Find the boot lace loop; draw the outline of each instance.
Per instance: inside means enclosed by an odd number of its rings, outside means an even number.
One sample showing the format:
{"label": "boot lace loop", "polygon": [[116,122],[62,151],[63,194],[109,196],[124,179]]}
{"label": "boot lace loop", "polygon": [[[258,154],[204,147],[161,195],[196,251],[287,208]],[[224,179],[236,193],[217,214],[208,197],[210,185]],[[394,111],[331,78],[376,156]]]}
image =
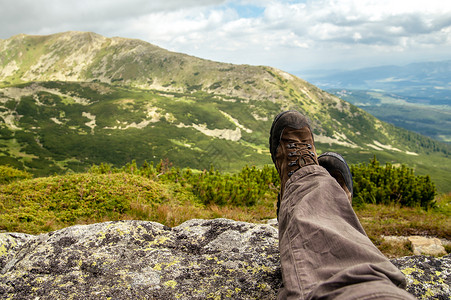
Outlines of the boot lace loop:
{"label": "boot lace loop", "polygon": [[288,166],[291,168],[296,166],[298,167],[292,170],[288,173],[289,178],[293,174],[304,165],[310,164],[309,162],[316,160],[315,153],[311,150],[313,145],[306,143],[287,143],[287,149],[293,150],[288,153],[288,157],[295,157],[296,159],[288,162]]}

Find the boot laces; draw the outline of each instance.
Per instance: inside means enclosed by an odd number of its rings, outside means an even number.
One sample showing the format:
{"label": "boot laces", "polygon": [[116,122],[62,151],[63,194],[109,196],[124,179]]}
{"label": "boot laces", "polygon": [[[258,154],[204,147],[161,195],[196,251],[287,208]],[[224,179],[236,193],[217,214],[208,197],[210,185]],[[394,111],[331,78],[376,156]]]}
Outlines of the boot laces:
{"label": "boot laces", "polygon": [[291,150],[292,151],[288,152],[288,157],[292,158],[296,158],[295,159],[288,162],[288,167],[293,167],[297,166],[298,167],[292,170],[288,173],[289,178],[292,175],[299,169],[303,166],[307,164],[308,161],[315,161],[315,154],[312,150],[311,152],[312,146],[313,145],[306,143],[288,143],[286,148]]}

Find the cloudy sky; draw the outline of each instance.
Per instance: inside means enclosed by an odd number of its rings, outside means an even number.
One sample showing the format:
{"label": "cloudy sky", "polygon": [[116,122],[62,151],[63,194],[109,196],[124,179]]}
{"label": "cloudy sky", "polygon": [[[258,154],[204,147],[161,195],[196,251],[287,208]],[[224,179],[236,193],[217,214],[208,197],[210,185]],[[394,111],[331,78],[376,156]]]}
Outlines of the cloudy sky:
{"label": "cloudy sky", "polygon": [[6,39],[19,33],[34,34],[48,34],[71,30],[95,32],[108,37],[116,36],[141,39],[167,49],[217,61],[258,65],[269,65],[299,75],[315,69],[350,69],[389,64],[402,65],[413,62],[451,60],[451,1],[443,0],[224,0],[0,0],[0,39]]}

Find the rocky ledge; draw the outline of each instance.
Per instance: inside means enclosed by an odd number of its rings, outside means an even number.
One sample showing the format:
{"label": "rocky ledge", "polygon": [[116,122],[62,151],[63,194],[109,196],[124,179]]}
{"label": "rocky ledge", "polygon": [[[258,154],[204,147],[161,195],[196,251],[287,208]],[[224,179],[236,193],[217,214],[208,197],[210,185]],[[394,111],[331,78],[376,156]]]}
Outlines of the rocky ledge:
{"label": "rocky ledge", "polygon": [[[57,231],[36,236],[16,233],[0,233],[0,298],[5,299],[196,299],[214,298],[251,299],[275,299],[281,283],[277,229],[269,225],[245,223],[224,219],[209,220],[191,220],[171,229],[155,222],[137,221],[122,221],[70,227]],[[440,258],[417,256],[400,258],[391,261],[406,275],[409,284],[408,290],[419,298],[430,299],[449,299],[450,292],[451,255]]]}

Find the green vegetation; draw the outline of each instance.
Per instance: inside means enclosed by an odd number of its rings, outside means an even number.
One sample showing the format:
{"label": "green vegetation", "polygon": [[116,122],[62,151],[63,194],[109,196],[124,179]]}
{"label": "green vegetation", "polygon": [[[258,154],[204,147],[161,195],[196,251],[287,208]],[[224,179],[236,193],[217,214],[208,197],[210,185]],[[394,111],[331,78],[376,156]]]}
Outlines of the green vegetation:
{"label": "green vegetation", "polygon": [[15,181],[32,178],[32,175],[29,173],[24,171],[18,170],[12,167],[8,166],[0,166],[0,184],[6,184]]}
{"label": "green vegetation", "polygon": [[[267,148],[268,133],[273,117],[283,109],[296,109],[306,114],[311,121],[318,143],[318,151],[340,151],[350,163],[359,163],[377,155],[381,163],[404,164],[414,169],[417,174],[430,175],[440,192],[451,192],[451,148],[447,145],[379,121],[364,111],[327,93],[296,77],[271,67],[224,64],[168,51],[142,41],[116,38],[110,39],[91,33],[67,32],[46,36],[20,35],[0,42],[7,50],[0,53],[1,65],[9,71],[1,73],[0,83],[0,165],[10,165],[38,176],[86,171],[91,165],[106,162],[119,167],[134,159],[141,164],[146,160],[158,163],[159,158],[167,158],[179,168],[208,169],[212,163],[221,172],[237,172],[246,164],[261,167],[271,162]],[[445,138],[449,116],[444,112],[424,110],[408,120],[422,124],[431,123],[431,128]],[[359,100],[378,99],[382,102],[396,100],[394,95],[379,95],[373,94],[355,95]]]}
{"label": "green vegetation", "polygon": [[[18,36],[0,42],[7,50],[0,53],[1,66],[7,69],[0,79],[0,230],[40,233],[72,225],[112,220],[131,219],[153,220],[172,227],[188,219],[222,217],[245,221],[258,222],[275,217],[275,204],[279,183],[274,168],[267,166],[271,161],[268,149],[268,133],[274,116],[283,110],[295,109],[303,113],[310,119],[315,136],[317,152],[334,151],[341,153],[355,167],[355,208],[372,240],[387,252],[391,251],[380,239],[381,234],[398,234],[425,233],[441,237],[450,237],[450,196],[451,188],[451,146],[380,121],[368,113],[323,91],[296,77],[273,68],[218,63],[168,51],[137,40],[111,39],[90,33],[69,32],[47,36]],[[381,118],[395,124],[416,125],[425,135],[435,131],[444,142],[449,140],[449,111],[416,110],[395,96],[372,93],[352,96],[390,119]],[[370,160],[375,154],[381,163],[360,164]],[[435,189],[433,181],[442,195],[434,199]],[[392,103],[387,112],[380,103]],[[82,57],[85,64],[76,63],[75,57]],[[30,174],[49,177],[31,179]],[[402,116],[395,111],[402,105]]]}
{"label": "green vegetation", "polygon": [[[400,207],[399,205],[368,204],[360,208],[355,208],[358,217],[368,236],[379,249],[386,255],[390,257],[396,257],[409,255],[413,255],[409,242],[396,244],[385,241],[381,236],[408,236],[412,235],[431,236],[442,238],[449,239],[451,235],[451,194],[443,195],[436,198],[436,207],[431,209],[425,210],[421,208]],[[449,248],[446,252],[450,253]]]}
{"label": "green vegetation", "polygon": [[[299,91],[299,87],[276,74],[274,70],[270,74],[292,91],[293,102],[289,108],[278,102],[257,100],[212,93],[200,90],[180,92],[149,90],[92,82],[63,82],[53,81],[9,86],[16,94],[7,89],[3,89],[4,105],[0,103],[1,118],[8,121],[0,124],[0,165],[10,165],[38,176],[47,176],[51,174],[63,174],[68,171],[81,172],[88,170],[91,165],[106,162],[118,168],[135,158],[140,165],[145,161],[157,163],[161,157],[167,158],[178,168],[208,169],[213,164],[219,171],[236,173],[246,164],[261,167],[270,163],[267,140],[273,116],[283,109],[292,108],[308,113],[316,135],[338,138],[337,143],[316,143],[318,152],[333,150],[342,153],[350,163],[359,163],[377,155],[381,163],[404,164],[415,169],[416,174],[430,174],[440,192],[450,192],[451,147],[420,135],[378,121],[368,114],[349,104],[339,104],[327,94],[311,87],[310,94],[319,99],[311,100]],[[374,145],[375,141],[398,150],[387,150]],[[349,106],[346,110],[339,106]],[[347,143],[358,147],[349,147]]]}
{"label": "green vegetation", "polygon": [[[85,224],[111,220],[136,219],[154,221],[170,226],[175,226],[187,220],[195,218],[216,218],[221,217],[250,222],[263,222],[268,219],[275,218],[276,211],[275,207],[279,185],[279,180],[274,167],[255,168],[246,166],[238,173],[222,173],[212,168],[203,171],[175,168],[167,161],[162,161],[156,165],[145,163],[139,168],[134,161],[119,169],[107,164],[93,165],[88,173],[60,175],[43,178],[28,179],[24,178],[0,185],[0,231],[38,233],[51,231],[76,224]],[[415,207],[405,207],[400,203],[382,201],[387,204],[368,204],[373,200],[365,198],[363,202],[355,201],[355,209],[368,235],[386,253],[393,256],[412,254],[405,244],[398,247],[389,246],[381,240],[381,235],[401,235],[424,234],[445,238],[451,235],[451,194],[436,197],[435,205],[427,208]],[[381,172],[383,168],[376,168],[376,172]]]}
{"label": "green vegetation", "polygon": [[434,184],[428,175],[424,176],[415,176],[413,170],[403,165],[399,167],[395,167],[388,162],[383,168],[375,157],[367,164],[351,165],[351,171],[353,175],[354,187],[354,199],[357,203],[368,202],[375,204],[391,204],[411,207],[420,206],[427,209],[435,205],[434,200],[436,193],[436,189]]}
{"label": "green vegetation", "polygon": [[235,206],[248,207],[256,205],[263,198],[273,195],[278,188],[279,182],[279,177],[274,167],[265,166],[261,169],[246,166],[239,172],[234,174],[222,173],[214,169],[212,165],[209,170],[199,171],[194,171],[190,169],[181,170],[173,167],[169,168],[170,163],[166,160],[161,162],[154,167],[153,163],[149,164],[146,161],[141,168],[138,168],[135,161],[121,168],[114,168],[110,165],[101,164],[100,166],[93,166],[89,172],[99,174],[105,174],[123,172],[142,176],[170,184],[175,183],[179,184],[181,187],[190,191],[195,195],[199,203],[206,205]]}
{"label": "green vegetation", "polygon": [[[1,185],[0,202],[0,230],[33,233],[50,231],[76,224],[84,224],[112,220],[135,219],[156,221],[169,226],[174,226],[193,218],[209,218],[224,217],[247,221],[271,218],[274,211],[274,204],[272,200],[275,188],[256,190],[264,185],[248,175],[261,173],[271,176],[273,171],[268,168],[262,172],[254,168],[245,168],[238,176],[222,174],[213,170],[203,172],[186,170],[181,171],[161,163],[156,166],[145,164],[139,168],[133,163],[119,169],[113,169],[107,165],[94,166],[89,173],[62,175],[17,181],[7,184]],[[230,185],[231,183],[240,184],[238,178],[247,178],[249,182],[242,189],[238,188],[222,191],[210,186],[212,184]],[[252,203],[247,198],[251,190],[259,193],[260,197],[251,195]],[[201,180],[196,184],[196,178]]]}

